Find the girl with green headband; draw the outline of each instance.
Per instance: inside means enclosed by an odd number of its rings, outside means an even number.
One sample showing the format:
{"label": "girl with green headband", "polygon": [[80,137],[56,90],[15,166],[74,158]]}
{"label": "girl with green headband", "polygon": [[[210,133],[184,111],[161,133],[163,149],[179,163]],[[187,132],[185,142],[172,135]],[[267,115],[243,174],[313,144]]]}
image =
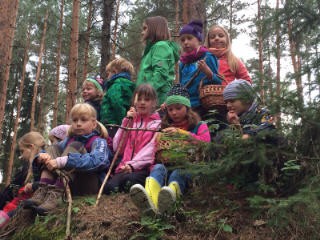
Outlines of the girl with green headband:
{"label": "girl with green headband", "polygon": [[98,79],[89,77],[83,82],[82,89],[82,95],[84,102],[90,104],[96,110],[97,114],[97,120],[100,121],[100,112],[101,102],[103,97],[103,93],[102,82],[100,84],[100,79]]}
{"label": "girl with green headband", "polygon": [[[133,185],[130,190],[130,195],[133,202],[143,214],[155,213],[156,214],[162,214],[170,212],[173,208],[175,201],[186,191],[191,175],[180,169],[176,169],[172,171],[168,171],[164,163],[159,164],[155,164],[146,180],[144,187],[140,184]],[[167,135],[171,136],[173,142],[176,142],[179,134],[183,135],[193,143],[198,141],[206,142],[210,142],[210,135],[207,124],[200,121],[200,117],[192,110],[187,89],[178,84],[177,84],[169,92],[165,102],[167,110],[161,124],[162,132]],[[161,148],[161,133],[158,137],[158,152]]]}

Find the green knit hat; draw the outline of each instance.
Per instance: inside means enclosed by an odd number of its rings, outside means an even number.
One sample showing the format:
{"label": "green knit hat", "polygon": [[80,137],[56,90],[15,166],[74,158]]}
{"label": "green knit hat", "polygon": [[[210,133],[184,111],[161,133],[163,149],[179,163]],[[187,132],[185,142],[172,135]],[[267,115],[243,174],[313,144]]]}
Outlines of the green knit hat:
{"label": "green knit hat", "polygon": [[87,80],[86,81],[93,83],[96,87],[97,89],[103,92],[103,90],[102,86],[99,81],[93,78],[89,77],[85,79]]}
{"label": "green knit hat", "polygon": [[169,92],[168,92],[166,101],[165,102],[167,106],[173,104],[180,104],[184,105],[188,107],[191,107],[190,99],[189,98],[189,94],[186,88],[179,84],[175,84]]}

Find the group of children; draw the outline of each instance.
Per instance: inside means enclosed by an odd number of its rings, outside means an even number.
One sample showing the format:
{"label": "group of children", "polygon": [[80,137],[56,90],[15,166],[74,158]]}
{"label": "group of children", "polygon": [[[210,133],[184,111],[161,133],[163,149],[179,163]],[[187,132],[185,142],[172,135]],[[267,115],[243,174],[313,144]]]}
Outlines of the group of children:
{"label": "group of children", "polygon": [[[50,131],[54,144],[45,149],[45,142],[42,136],[36,132],[27,133],[19,141],[20,156],[32,167],[33,183],[25,183],[18,192],[27,194],[23,200],[22,207],[32,209],[43,216],[55,208],[62,198],[66,183],[55,170],[59,169],[69,172],[72,193],[80,195],[97,193],[112,160],[118,161],[103,190],[105,194],[120,191],[129,191],[134,204],[144,213],[167,213],[173,204],[187,189],[191,175],[179,169],[169,172],[165,164],[155,164],[157,148],[162,134],[174,137],[180,135],[195,142],[208,142],[212,141],[207,124],[200,119],[204,111],[201,105],[198,88],[201,80],[206,84],[221,84],[226,85],[223,95],[228,111],[226,118],[230,124],[241,127],[248,126],[243,132],[243,139],[255,135],[258,131],[274,127],[267,111],[259,109],[258,98],[251,85],[251,80],[243,63],[232,53],[229,35],[223,27],[215,26],[210,28],[205,39],[205,45],[202,45],[203,38],[202,21],[193,21],[183,26],[180,32],[181,53],[180,57],[178,78],[180,83],[173,86],[175,75],[175,65],[179,58],[179,48],[170,38],[167,21],[164,17],[147,17],[142,26],[142,39],[146,44],[136,82],[131,81],[134,70],[132,64],[124,58],[118,58],[110,62],[106,67],[108,80],[102,83],[99,78],[87,78],[83,84],[82,95],[85,103],[75,104],[70,113],[70,125],[64,125]],[[2,214],[6,216],[2,219],[7,219],[14,214],[14,210],[8,211],[3,208]],[[119,153],[119,159],[113,159],[113,153]],[[107,142],[108,132],[112,139]],[[158,111],[160,104],[162,109]]]}

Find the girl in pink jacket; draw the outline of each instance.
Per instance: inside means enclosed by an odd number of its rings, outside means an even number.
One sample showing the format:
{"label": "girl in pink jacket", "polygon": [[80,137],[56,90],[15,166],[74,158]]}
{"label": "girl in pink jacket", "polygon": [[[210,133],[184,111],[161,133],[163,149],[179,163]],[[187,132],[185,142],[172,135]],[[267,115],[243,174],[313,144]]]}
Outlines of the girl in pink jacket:
{"label": "girl in pink jacket", "polygon": [[[137,87],[133,95],[133,105],[127,113],[127,115],[122,122],[122,127],[126,127],[140,129],[126,132],[123,129],[119,128],[113,140],[113,148],[116,152],[119,147],[123,148],[120,151],[122,158],[119,164],[116,168],[114,174],[107,183],[104,189],[104,193],[109,194],[112,192],[123,191],[129,190],[130,186],[137,183],[144,184],[146,178],[149,174],[149,169],[154,163],[156,147],[155,138],[155,133],[160,127],[161,122],[159,114],[154,112],[157,105],[157,96],[155,91],[150,84],[143,84]],[[120,142],[123,137],[125,138],[120,146]]]}
{"label": "girl in pink jacket", "polygon": [[[180,169],[175,169],[172,171],[168,171],[167,167],[163,164],[156,164],[152,169],[149,176],[147,177],[144,188],[141,184],[134,184],[130,190],[130,195],[133,202],[140,210],[143,214],[156,213],[163,214],[171,210],[176,200],[186,191],[191,175]],[[210,135],[208,127],[206,123],[200,121],[199,115],[192,111],[188,91],[180,85],[175,85],[170,91],[165,102],[167,111],[162,121],[162,132],[171,135],[173,139],[176,134],[181,134],[191,141],[186,143],[196,144],[200,141],[205,142],[210,142]]]}
{"label": "girl in pink jacket", "polygon": [[235,56],[232,51],[231,46],[231,42],[230,37],[226,29],[219,25],[215,25],[210,27],[205,40],[205,45],[212,54],[218,58],[218,72],[221,77],[224,81],[222,81],[222,85],[226,85],[236,79],[242,79],[246,80],[251,84],[251,79],[245,66],[240,59]]}

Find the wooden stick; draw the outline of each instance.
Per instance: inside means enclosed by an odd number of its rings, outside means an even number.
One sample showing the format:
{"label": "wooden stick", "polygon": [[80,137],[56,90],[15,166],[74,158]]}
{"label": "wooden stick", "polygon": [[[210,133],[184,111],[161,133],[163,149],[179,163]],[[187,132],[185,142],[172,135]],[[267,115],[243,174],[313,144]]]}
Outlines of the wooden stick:
{"label": "wooden stick", "polygon": [[[118,157],[119,153],[122,148],[122,146],[127,134],[127,131],[124,131],[124,132],[121,139],[119,143],[119,145],[115,154],[113,158],[110,166],[106,176],[105,177],[101,186],[99,190],[99,192],[96,200],[95,207],[97,207],[103,191],[105,185],[107,181],[108,180],[114,165]],[[127,123],[125,128],[123,129],[126,129],[129,124],[131,120],[131,118],[130,118]]]}
{"label": "wooden stick", "polygon": [[115,127],[129,131],[146,131],[157,132],[161,132],[161,129],[156,129],[140,128],[132,128],[124,127],[119,125],[113,124],[105,124],[105,126],[111,127]]}

